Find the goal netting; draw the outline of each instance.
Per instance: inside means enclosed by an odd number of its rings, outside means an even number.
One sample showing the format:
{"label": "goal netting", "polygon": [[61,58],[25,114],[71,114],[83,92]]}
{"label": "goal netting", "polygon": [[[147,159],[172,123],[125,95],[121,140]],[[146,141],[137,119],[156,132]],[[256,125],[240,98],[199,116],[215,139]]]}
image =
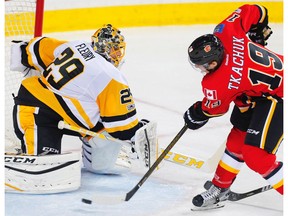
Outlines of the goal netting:
{"label": "goal netting", "polygon": [[14,103],[12,94],[18,95],[17,94],[23,76],[22,72],[10,71],[10,49],[12,40],[28,41],[35,36],[41,36],[42,32],[43,14],[44,4],[44,0],[5,0],[5,152],[9,151],[10,152],[16,148],[20,148],[20,142],[14,133],[12,116],[12,112]]}

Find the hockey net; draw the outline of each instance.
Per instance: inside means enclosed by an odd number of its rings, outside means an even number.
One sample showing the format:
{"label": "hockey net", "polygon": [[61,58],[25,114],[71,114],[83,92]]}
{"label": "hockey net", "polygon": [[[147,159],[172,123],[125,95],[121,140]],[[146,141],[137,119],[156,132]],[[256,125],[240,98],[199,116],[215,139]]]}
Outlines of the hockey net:
{"label": "hockey net", "polygon": [[13,123],[12,116],[13,107],[14,103],[12,94],[17,95],[18,90],[21,82],[23,78],[22,72],[10,71],[10,49],[12,40],[27,41],[36,36],[42,36],[42,29],[44,6],[44,0],[5,0],[5,152],[9,151],[10,152],[16,148],[20,148],[20,142],[14,133]]}

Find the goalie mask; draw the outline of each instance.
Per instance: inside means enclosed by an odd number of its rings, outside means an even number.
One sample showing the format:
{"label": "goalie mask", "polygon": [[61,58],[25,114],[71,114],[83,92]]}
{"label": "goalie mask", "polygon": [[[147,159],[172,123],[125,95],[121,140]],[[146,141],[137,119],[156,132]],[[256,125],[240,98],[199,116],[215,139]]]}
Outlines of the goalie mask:
{"label": "goalie mask", "polygon": [[[211,72],[216,70],[220,65],[223,59],[224,55],[224,48],[221,41],[215,35],[211,34],[208,34],[201,36],[193,41],[191,45],[190,45],[188,49],[189,61],[193,67],[194,68],[196,68],[200,66],[206,70],[206,72]],[[217,61],[217,66],[211,69],[209,69],[209,64],[213,62],[213,61]]]}
{"label": "goalie mask", "polygon": [[125,40],[123,35],[121,35],[121,32],[110,24],[106,24],[101,28],[96,31],[92,36],[92,45],[94,50],[105,58],[110,62],[117,68],[120,64],[125,54],[126,43],[123,41]]}

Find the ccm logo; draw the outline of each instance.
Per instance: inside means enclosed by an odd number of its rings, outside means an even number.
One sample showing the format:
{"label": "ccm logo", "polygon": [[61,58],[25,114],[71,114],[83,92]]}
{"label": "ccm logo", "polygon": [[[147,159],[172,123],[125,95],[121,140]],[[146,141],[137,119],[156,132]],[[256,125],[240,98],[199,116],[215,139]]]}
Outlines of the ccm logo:
{"label": "ccm logo", "polygon": [[24,157],[12,156],[14,157],[10,156],[12,157],[8,156],[5,156],[5,162],[8,162],[21,163],[33,164],[36,160],[35,158]]}
{"label": "ccm logo", "polygon": [[[190,157],[177,153],[172,152],[168,152],[164,159],[175,163],[184,165],[189,167],[194,166],[199,169],[204,165],[204,161],[198,161],[194,158]],[[163,152],[163,149],[162,150]]]}

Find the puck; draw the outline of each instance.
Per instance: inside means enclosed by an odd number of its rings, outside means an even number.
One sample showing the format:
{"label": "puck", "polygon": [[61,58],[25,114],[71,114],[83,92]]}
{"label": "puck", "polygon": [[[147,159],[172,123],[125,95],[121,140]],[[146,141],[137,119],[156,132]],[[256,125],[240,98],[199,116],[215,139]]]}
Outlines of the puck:
{"label": "puck", "polygon": [[92,204],[92,201],[88,199],[82,198],[82,202],[86,204]]}

